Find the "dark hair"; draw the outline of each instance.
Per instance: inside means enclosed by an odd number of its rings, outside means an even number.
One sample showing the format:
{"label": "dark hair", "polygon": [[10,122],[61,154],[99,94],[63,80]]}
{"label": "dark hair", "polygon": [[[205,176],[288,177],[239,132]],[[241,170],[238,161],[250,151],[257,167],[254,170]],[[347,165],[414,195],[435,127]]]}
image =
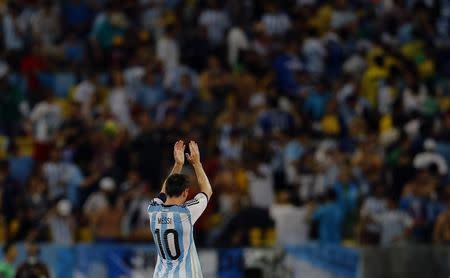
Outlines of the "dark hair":
{"label": "dark hair", "polygon": [[177,197],[181,195],[184,191],[189,186],[187,177],[185,175],[179,174],[174,174],[169,176],[166,182],[166,194],[170,197]]}
{"label": "dark hair", "polygon": [[6,255],[11,249],[15,247],[15,243],[13,242],[6,242],[4,246],[3,247],[3,254]]}

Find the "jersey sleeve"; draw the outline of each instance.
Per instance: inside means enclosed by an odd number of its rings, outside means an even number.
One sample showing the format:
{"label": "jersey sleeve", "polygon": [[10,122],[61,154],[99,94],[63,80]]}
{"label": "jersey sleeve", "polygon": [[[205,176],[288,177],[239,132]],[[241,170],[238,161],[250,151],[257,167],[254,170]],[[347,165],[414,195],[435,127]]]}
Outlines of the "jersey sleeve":
{"label": "jersey sleeve", "polygon": [[159,205],[164,204],[164,201],[165,203],[167,197],[165,193],[161,192],[154,198],[153,198],[150,204],[151,205]]}
{"label": "jersey sleeve", "polygon": [[190,211],[192,220],[192,224],[196,224],[195,223],[199,218],[202,214],[206,208],[208,203],[208,199],[207,195],[203,192],[200,192],[192,199],[186,202],[185,204],[188,210]]}

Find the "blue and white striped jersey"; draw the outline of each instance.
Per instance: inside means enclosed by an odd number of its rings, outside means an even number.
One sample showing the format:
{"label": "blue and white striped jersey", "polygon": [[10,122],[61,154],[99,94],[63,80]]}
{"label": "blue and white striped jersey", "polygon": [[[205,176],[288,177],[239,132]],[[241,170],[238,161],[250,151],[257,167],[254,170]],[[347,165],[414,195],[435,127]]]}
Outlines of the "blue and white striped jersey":
{"label": "blue and white striped jersey", "polygon": [[158,250],[158,256],[153,278],[202,278],[202,272],[193,236],[193,226],[204,211],[208,202],[208,197],[204,192],[198,194],[191,200],[180,206],[176,205],[169,206],[164,204],[166,197],[164,193],[160,193],[157,197],[153,199],[148,208],[148,212],[150,220],[150,228],[156,245]]}

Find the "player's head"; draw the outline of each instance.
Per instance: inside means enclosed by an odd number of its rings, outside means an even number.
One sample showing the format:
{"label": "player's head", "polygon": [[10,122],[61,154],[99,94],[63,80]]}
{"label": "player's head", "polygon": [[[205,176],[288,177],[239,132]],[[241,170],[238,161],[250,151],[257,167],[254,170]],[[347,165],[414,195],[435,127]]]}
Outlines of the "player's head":
{"label": "player's head", "polygon": [[184,202],[187,198],[189,191],[189,184],[188,179],[185,175],[179,174],[174,174],[169,176],[166,182],[166,193],[168,197],[175,198],[182,198]]}

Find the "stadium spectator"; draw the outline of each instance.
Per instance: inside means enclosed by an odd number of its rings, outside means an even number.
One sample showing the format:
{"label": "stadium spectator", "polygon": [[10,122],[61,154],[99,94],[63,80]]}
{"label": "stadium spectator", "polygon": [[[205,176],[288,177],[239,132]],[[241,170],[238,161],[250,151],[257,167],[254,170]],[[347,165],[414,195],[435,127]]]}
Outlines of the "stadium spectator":
{"label": "stadium spectator", "polygon": [[277,198],[277,202],[270,207],[270,214],[275,223],[275,231],[278,244],[282,246],[289,245],[299,245],[308,241],[310,230],[310,224],[308,221],[308,210],[307,206],[299,207],[294,206],[290,200],[291,197],[289,192],[279,192]]}
{"label": "stadium spectator", "polygon": [[112,115],[118,122],[121,126],[127,128],[129,132],[134,132],[134,123],[131,117],[130,104],[132,100],[134,92],[129,91],[125,86],[124,79],[122,71],[118,70],[114,70],[111,75],[113,86],[109,94],[108,104],[109,104],[108,108]]}
{"label": "stadium spectator", "polygon": [[137,94],[137,100],[136,98],[137,105],[146,111],[148,111],[152,114],[154,114],[156,108],[159,103],[163,101],[166,97],[166,93],[163,87],[162,81],[159,76],[157,71],[149,67],[145,70],[145,75],[142,82],[140,82],[136,90]]}
{"label": "stadium spectator", "polygon": [[247,175],[248,183],[248,191],[251,204],[254,206],[262,208],[269,208],[273,205],[274,201],[273,175],[272,170],[267,163],[258,163],[258,161],[250,161],[248,167]]}
{"label": "stadium spectator", "polygon": [[437,219],[436,222],[434,229],[433,239],[435,243],[442,244],[449,244],[450,242],[450,201],[447,200],[447,206],[446,210],[441,213]]}
{"label": "stadium spectator", "polygon": [[306,152],[296,164],[290,180],[288,178],[288,183],[294,185],[294,187],[298,188],[298,193],[300,200],[304,201],[317,198],[318,197],[325,193],[327,184],[326,183],[326,174],[322,170],[319,163],[321,163],[314,158],[314,153],[310,152]]}
{"label": "stadium spectator", "polygon": [[45,161],[49,159],[49,153],[52,148],[52,145],[56,137],[59,128],[62,122],[62,112],[60,107],[56,103],[55,97],[49,92],[47,92],[43,100],[38,102],[33,108],[30,113],[30,117],[29,118],[33,126],[33,137],[35,140],[34,158],[38,161]]}
{"label": "stadium spectator", "polygon": [[87,119],[91,119],[93,115],[94,104],[95,104],[98,97],[99,90],[98,85],[98,77],[99,79],[98,73],[94,72],[87,72],[85,79],[78,84],[73,90],[73,100],[80,104],[83,117]]}
{"label": "stadium spectator", "polygon": [[[20,62],[20,68],[26,83],[29,94],[29,103],[31,107],[32,106],[39,104],[43,97],[45,102],[41,103],[41,104],[50,102],[52,95],[48,91],[51,87],[49,79],[52,79],[45,75],[45,71],[48,70],[48,57],[45,56],[43,50],[41,41],[35,41],[31,46],[31,51],[24,55]],[[33,118],[34,116],[30,117]]]}
{"label": "stadium spectator", "polygon": [[22,153],[18,146],[16,142],[11,142],[8,147],[9,147],[9,152],[8,161],[10,168],[11,176],[22,186],[27,182],[31,175],[33,170],[35,161],[27,155]]}
{"label": "stadium spectator", "polygon": [[25,198],[25,202],[26,206],[30,209],[35,216],[33,218],[36,220],[40,220],[46,213],[49,207],[49,202],[48,198],[47,191],[48,190],[47,185],[44,180],[40,175],[33,175],[30,179],[27,188],[28,195]]}
{"label": "stadium spectator", "polygon": [[147,212],[149,191],[148,185],[143,182],[137,170],[131,169],[128,173],[126,181],[121,184],[119,191],[120,197],[123,201],[124,205],[124,216],[122,220],[122,225],[124,234],[137,239],[148,238],[148,229],[149,221]]}
{"label": "stadium spectator", "polygon": [[6,161],[0,161],[0,183],[1,203],[2,207],[1,208],[2,214],[6,222],[6,232],[8,235],[11,223],[17,225],[17,218],[19,210],[20,203],[21,187],[17,183],[12,177],[10,172],[9,163]]}
{"label": "stadium spectator", "polygon": [[227,46],[228,50],[227,55],[227,60],[229,67],[233,67],[237,66],[239,61],[241,60],[243,55],[243,51],[248,50],[250,46],[250,42],[248,37],[245,31],[245,26],[241,19],[240,23],[233,26],[228,33],[227,38]]}
{"label": "stadium spectator", "polygon": [[315,76],[320,76],[324,72],[325,68],[325,60],[327,53],[325,46],[318,36],[316,29],[310,29],[308,33],[308,37],[304,41],[302,47],[302,53],[306,59],[306,63],[305,67],[308,72]]}
{"label": "stadium spectator", "polygon": [[52,200],[62,197],[67,197],[76,202],[77,197],[76,194],[78,187],[82,180],[82,176],[78,166],[65,157],[63,150],[59,149],[52,149],[50,153],[49,161],[42,165],[42,173],[48,186],[48,197]]}
{"label": "stadium spectator", "polygon": [[418,153],[414,158],[413,163],[416,169],[420,170],[421,169],[428,169],[433,166],[437,168],[437,173],[441,176],[446,176],[448,173],[448,166],[446,161],[443,155],[437,152],[436,151],[436,142],[431,139],[427,139],[424,143],[424,152]]}
{"label": "stadium spectator", "polygon": [[27,252],[27,257],[25,262],[18,266],[16,273],[14,277],[17,278],[31,278],[29,277],[50,278],[50,273],[47,267],[43,262],[39,260],[40,252],[39,246],[35,243],[30,243],[26,246]]}
{"label": "stadium spectator", "polygon": [[61,27],[60,22],[61,12],[60,5],[49,0],[44,0],[38,8],[31,16],[30,20],[32,33],[35,40],[41,40],[44,47],[53,47],[56,43],[61,33]]}
{"label": "stadium spectator", "polygon": [[[87,24],[80,27],[82,30],[78,31],[75,29],[74,31],[78,33],[87,33],[90,29],[90,39],[93,57],[96,63],[102,66],[111,64],[111,60],[113,57],[113,50],[114,46],[120,46],[124,44],[125,38],[125,34],[129,27],[129,21],[127,17],[120,8],[114,1],[108,1],[104,12],[97,15],[92,25]],[[87,4],[81,4],[84,6],[81,12],[79,12],[75,9],[67,9],[73,12],[84,21],[91,20],[90,18],[85,18],[91,16]]]}
{"label": "stadium spectator", "polygon": [[414,224],[413,219],[406,213],[398,208],[398,202],[394,197],[389,197],[387,203],[387,210],[382,213],[374,215],[372,219],[375,223],[379,224],[381,228],[380,238],[380,242],[382,246],[388,246],[394,244],[403,243],[406,241],[410,234]]}
{"label": "stadium spectator", "polygon": [[107,207],[108,207],[108,201],[110,197],[115,194],[116,186],[116,182],[110,177],[104,177],[99,181],[99,185],[100,191],[92,193],[88,198],[84,204],[83,209],[85,216],[89,217],[93,217],[99,212]]}
{"label": "stadium spectator", "polygon": [[275,1],[267,1],[265,4],[265,12],[262,16],[261,21],[267,34],[271,36],[281,36],[285,34],[289,30],[291,26],[291,22],[289,16],[281,9],[279,4]]}
{"label": "stadium spectator", "polygon": [[177,67],[179,63],[180,53],[179,47],[176,38],[176,31],[175,26],[171,25],[166,25],[164,34],[160,37],[156,43],[156,57],[161,61],[165,71],[170,71]]}
{"label": "stadium spectator", "polygon": [[366,244],[378,244],[380,239],[381,227],[380,225],[370,220],[374,218],[378,215],[385,212],[387,209],[387,201],[385,197],[385,191],[383,185],[378,184],[373,187],[373,195],[364,200],[360,212],[359,234],[361,243]]}
{"label": "stadium spectator", "polygon": [[106,201],[106,206],[102,208],[99,208],[95,215],[93,216],[91,224],[94,232],[95,240],[99,242],[114,242],[121,239],[122,233],[122,218],[124,214],[123,209],[123,201],[114,195],[109,195]]}
{"label": "stadium spectator", "polygon": [[86,34],[87,32],[93,16],[92,10],[88,3],[80,0],[70,0],[63,4],[62,9],[63,20],[64,26],[66,31],[73,31],[80,35]]}
{"label": "stadium spectator", "polygon": [[3,250],[4,258],[2,262],[0,262],[0,276],[2,277],[9,278],[13,278],[15,273],[15,269],[13,265],[15,263],[17,255],[17,251],[16,246],[14,243],[7,243],[3,246]]}
{"label": "stadium spectator", "polygon": [[14,69],[18,68],[21,56],[26,46],[25,43],[28,24],[24,14],[22,13],[20,4],[13,1],[8,1],[7,6],[7,10],[2,18],[2,31],[3,39],[2,39],[6,52],[7,59],[8,61]]}
{"label": "stadium spectator", "polygon": [[208,8],[202,11],[199,17],[199,25],[206,29],[207,31],[209,43],[213,46],[216,47],[222,43],[224,39],[225,33],[230,25],[230,20],[226,10],[222,9],[218,1],[216,0],[208,0]]}
{"label": "stadium spectator", "polygon": [[19,203],[23,209],[18,215],[17,220],[17,229],[12,229],[13,232],[9,236],[18,240],[29,240],[33,239],[39,241],[44,241],[48,239],[46,232],[43,228],[45,228],[45,224],[43,221],[50,206],[50,203],[47,196],[47,186],[44,180],[39,175],[35,175],[31,177],[26,189],[27,194],[19,199]]}
{"label": "stadium spectator", "polygon": [[63,245],[70,245],[74,243],[76,234],[75,231],[75,220],[72,214],[72,205],[69,200],[65,199],[60,199],[56,204],[52,211],[47,216],[47,223],[49,232],[49,236],[52,242],[56,244]]}
{"label": "stadium spectator", "polygon": [[312,216],[312,220],[318,222],[318,232],[319,236],[318,239],[320,243],[327,244],[327,243],[338,244],[342,241],[342,226],[344,218],[344,212],[341,205],[338,203],[336,193],[332,190],[328,190],[326,193],[325,199],[323,203],[318,205],[313,211]]}

